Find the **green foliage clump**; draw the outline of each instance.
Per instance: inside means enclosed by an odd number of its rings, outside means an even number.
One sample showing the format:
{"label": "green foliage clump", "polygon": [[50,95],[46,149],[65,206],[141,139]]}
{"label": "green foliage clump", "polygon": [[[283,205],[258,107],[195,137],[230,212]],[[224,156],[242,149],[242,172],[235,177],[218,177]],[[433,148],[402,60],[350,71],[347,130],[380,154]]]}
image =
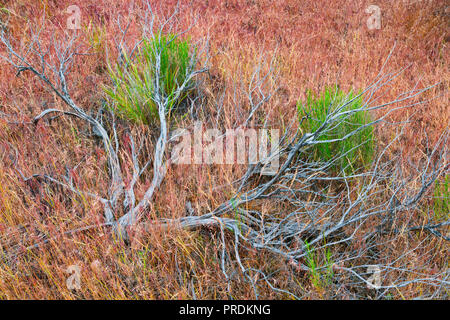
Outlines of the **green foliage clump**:
{"label": "green foliage clump", "polygon": [[450,209],[449,202],[450,194],[449,190],[450,180],[450,176],[446,175],[442,182],[436,182],[434,192],[434,212],[436,220],[444,220],[449,218]]}
{"label": "green foliage clump", "polygon": [[332,279],[334,275],[333,268],[334,263],[331,256],[332,256],[331,250],[328,248],[325,250],[323,259],[325,264],[324,266],[320,266],[319,260],[319,256],[315,254],[307,241],[305,241],[306,253],[306,262],[310,272],[311,281],[316,288],[322,288],[326,287],[331,284]]}
{"label": "green foliage clump", "polygon": [[109,74],[113,81],[114,86],[105,88],[106,93],[112,101],[114,111],[124,118],[147,124],[159,119],[158,112],[158,107],[155,101],[155,92],[159,93],[164,98],[169,98],[166,107],[169,114],[184,101],[193,90],[193,81],[188,81],[187,85],[181,90],[180,94],[176,94],[184,83],[191,64],[191,45],[188,39],[184,40],[171,35],[161,35],[151,39],[144,39],[136,57],[133,61],[128,57],[124,57],[124,64],[117,64],[114,68],[109,65]]}
{"label": "green foliage clump", "polygon": [[[326,162],[342,155],[339,160],[334,162],[331,168],[334,172],[339,172],[343,171],[346,175],[354,173],[360,167],[369,165],[373,159],[374,149],[374,139],[372,126],[362,127],[371,121],[369,112],[362,110],[346,115],[342,115],[342,118],[332,124],[322,133],[318,139],[320,141],[342,138],[361,127],[361,130],[341,141],[315,144],[312,148],[312,155],[315,161],[322,161]],[[341,112],[358,109],[362,106],[363,101],[361,96],[356,96],[351,92],[347,94],[338,89],[326,88],[324,92],[319,96],[314,93],[310,90],[307,93],[307,99],[305,104],[301,104],[300,100],[297,104],[298,117],[301,122],[300,127],[303,133],[312,133],[321,127],[328,115],[345,104]]]}

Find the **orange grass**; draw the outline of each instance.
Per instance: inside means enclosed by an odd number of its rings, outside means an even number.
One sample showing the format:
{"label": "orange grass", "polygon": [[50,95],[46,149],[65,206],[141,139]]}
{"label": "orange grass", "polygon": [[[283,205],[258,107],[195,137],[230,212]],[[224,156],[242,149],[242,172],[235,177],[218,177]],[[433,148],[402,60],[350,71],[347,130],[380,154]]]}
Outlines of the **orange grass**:
{"label": "orange grass", "polygon": [[[14,78],[12,68],[2,61],[0,65],[0,112],[15,117],[0,117],[0,299],[189,299],[196,298],[229,299],[226,280],[220,268],[220,230],[204,229],[194,231],[158,230],[144,237],[137,232],[129,246],[111,238],[108,228],[99,228],[62,236],[67,231],[102,222],[102,208],[96,201],[75,196],[48,185],[22,181],[14,168],[16,149],[18,154],[16,166],[27,176],[35,173],[64,174],[67,166],[79,189],[102,194],[107,190],[106,158],[101,145],[79,132],[90,129],[71,118],[61,118],[35,126],[14,123],[28,122],[47,106],[63,109],[62,103],[29,74]],[[449,83],[448,10],[445,0],[408,2],[380,0],[375,2],[382,9],[382,29],[367,30],[365,8],[371,3],[363,1],[257,1],[197,1],[182,2],[181,25],[188,25],[198,16],[190,35],[194,40],[210,35],[211,67],[204,89],[208,98],[205,113],[215,116],[214,100],[224,89],[230,94],[236,81],[248,81],[260,55],[270,59],[275,53],[279,76],[276,84],[280,89],[264,111],[275,125],[287,124],[296,114],[296,102],[304,97],[307,88],[319,91],[338,82],[343,90],[364,88],[377,74],[395,42],[396,47],[388,67],[394,71],[411,64],[386,93],[385,99],[392,99],[405,90],[442,82],[425,95],[435,99],[419,108],[395,113],[392,120],[399,121],[411,116],[411,122],[399,147],[405,156],[419,158],[424,150],[426,129],[430,142],[434,141],[449,123],[448,92]],[[146,218],[153,219],[185,216],[185,203],[190,200],[197,212],[207,212],[224,201],[235,191],[231,183],[245,171],[245,167],[197,166],[171,166]],[[118,31],[113,19],[119,14],[128,16],[130,1],[87,0],[78,2],[82,13],[81,42],[88,47],[95,32],[101,32],[103,42],[95,47],[92,55],[78,57],[69,78],[75,101],[89,110],[98,109],[102,96],[101,85],[108,81],[106,71],[106,45],[114,57],[112,36]],[[11,18],[7,26],[17,39],[29,39],[27,22],[40,23],[43,12],[48,30],[64,28],[67,15],[63,12],[74,1],[30,0],[0,1],[7,10],[0,13],[1,21]],[[248,250],[242,253],[244,264],[254,265],[267,272],[279,270],[273,284],[280,288],[295,291],[308,298],[327,298],[327,291],[313,286],[308,274],[292,270],[276,257]],[[430,240],[423,248],[398,262],[411,264],[430,274],[447,262],[448,248],[439,240]],[[405,236],[385,247],[384,259],[391,259],[420,243],[422,234],[417,233],[412,237]],[[228,94],[224,103],[224,126],[229,128],[236,120],[234,104],[246,104],[245,96]],[[81,266],[81,290],[70,290],[66,287],[67,269],[71,264]],[[236,278],[231,287],[232,298],[255,299],[253,289]],[[428,289],[416,284],[391,292],[395,298],[413,298]],[[41,235],[58,237],[40,248],[24,252],[25,247],[37,241]],[[377,132],[381,145],[393,136],[392,128],[381,125]],[[266,299],[290,298],[263,286],[259,296]],[[150,172],[136,192],[141,197],[152,179]],[[162,2],[168,13],[177,1],[153,1],[157,9]],[[4,255],[11,250],[19,254],[12,263],[5,261]],[[407,218],[421,223],[421,212],[411,212]],[[130,162],[129,150],[124,149],[120,156],[124,163]],[[131,15],[135,20],[141,9],[135,4]],[[137,27],[132,25],[129,34],[136,36]],[[51,41],[51,32],[44,32],[45,40]],[[148,155],[154,147],[146,144]],[[189,120],[183,120],[186,126],[193,125]],[[151,129],[142,129],[150,135]]]}

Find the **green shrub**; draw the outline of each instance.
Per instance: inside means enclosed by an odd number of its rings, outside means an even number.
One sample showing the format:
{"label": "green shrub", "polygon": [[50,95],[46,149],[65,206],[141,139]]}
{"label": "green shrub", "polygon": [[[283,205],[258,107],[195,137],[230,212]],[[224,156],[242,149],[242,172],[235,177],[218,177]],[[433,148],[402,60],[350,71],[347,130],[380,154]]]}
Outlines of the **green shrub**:
{"label": "green shrub", "polygon": [[324,288],[331,284],[332,279],[334,275],[333,269],[332,267],[334,263],[332,260],[332,254],[330,249],[328,247],[324,252],[324,256],[322,260],[324,260],[325,265],[321,267],[319,260],[319,255],[314,253],[314,252],[307,241],[305,241],[306,253],[306,263],[309,269],[310,273],[310,277],[313,284],[316,288]]}
{"label": "green shrub", "polygon": [[[360,166],[366,166],[371,163],[373,156],[374,149],[373,130],[371,125],[362,129],[346,139],[334,142],[317,144],[312,147],[312,156],[315,161],[328,161],[340,155],[346,155],[333,163],[331,169],[336,172],[344,171],[346,175],[354,173]],[[337,108],[342,106],[343,102],[352,100],[355,96],[351,91],[348,95],[338,89],[326,88],[324,92],[319,96],[315,94],[310,90],[307,93],[307,99],[305,104],[297,103],[298,116],[301,123],[300,127],[304,134],[307,132],[312,133],[319,129],[325,120],[328,114]],[[342,117],[339,121],[332,123],[329,128],[322,133],[318,140],[329,140],[343,137],[371,121],[368,111],[359,111]],[[358,97],[353,101],[345,106],[342,111],[354,110],[361,107],[362,103],[362,97]]]}
{"label": "green shrub", "polygon": [[[168,97],[167,112],[171,112],[193,91],[193,81],[190,81],[178,97],[173,96],[185,80],[190,67],[191,55],[190,51],[191,47],[189,40],[182,40],[172,35],[162,35],[152,39],[145,39],[139,49],[136,59],[132,60],[125,56],[125,64],[116,64],[115,68],[109,67],[109,74],[113,81],[113,86],[105,88],[105,92],[111,99],[113,103],[113,108],[121,117],[148,124],[158,119],[158,108],[154,101],[155,93],[155,83],[159,84],[162,97]],[[157,83],[155,77],[157,73],[157,58],[159,52],[161,57],[159,70],[160,77]]]}
{"label": "green shrub", "polygon": [[436,220],[445,220],[449,218],[450,207],[449,205],[450,191],[449,193],[450,176],[447,174],[443,180],[444,181],[436,182],[434,192],[434,212]]}

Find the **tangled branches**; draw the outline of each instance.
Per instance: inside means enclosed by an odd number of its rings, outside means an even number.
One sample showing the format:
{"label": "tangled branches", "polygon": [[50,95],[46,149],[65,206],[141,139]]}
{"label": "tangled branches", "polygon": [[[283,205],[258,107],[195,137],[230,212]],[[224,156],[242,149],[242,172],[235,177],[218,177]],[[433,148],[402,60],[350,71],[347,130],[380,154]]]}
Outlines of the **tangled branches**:
{"label": "tangled branches", "polygon": [[[132,158],[132,179],[127,185],[124,181],[124,164],[119,159],[119,142],[117,136],[116,122],[103,120],[101,111],[95,117],[72,99],[67,81],[67,74],[76,56],[80,55],[74,35],[65,44],[54,41],[53,48],[44,51],[40,38],[40,30],[32,31],[32,40],[27,47],[18,50],[6,31],[1,29],[0,38],[8,54],[2,57],[16,69],[18,75],[26,71],[32,72],[68,106],[68,110],[46,109],[34,118],[35,123],[53,114],[76,117],[89,125],[101,140],[108,159],[109,187],[106,197],[79,190],[70,181],[64,182],[46,175],[37,175],[27,178],[16,168],[23,180],[44,177],[46,182],[59,185],[77,194],[97,199],[103,204],[105,224],[111,226],[117,235],[128,239],[128,228],[140,225],[149,233],[155,227],[199,228],[205,226],[217,227],[221,231],[222,249],[221,270],[230,283],[229,270],[235,263],[244,277],[253,287],[257,297],[261,279],[273,290],[300,298],[292,292],[276,288],[265,271],[243,264],[239,251],[247,246],[282,257],[288,265],[310,273],[314,269],[309,261],[315,253],[334,248],[329,267],[335,272],[333,285],[339,290],[356,294],[354,288],[376,288],[376,298],[384,298],[390,289],[420,283],[437,288],[433,294],[438,294],[450,284],[448,270],[427,277],[423,271],[410,268],[401,260],[422,247],[422,242],[393,261],[383,257],[382,247],[417,231],[427,232],[429,236],[448,241],[449,220],[420,226],[412,224],[409,213],[417,209],[423,197],[439,176],[448,173],[448,128],[430,150],[415,177],[404,177],[398,156],[386,160],[386,154],[402,135],[404,124],[389,123],[389,115],[397,110],[415,107],[427,101],[416,102],[416,98],[431,87],[405,92],[392,101],[381,104],[376,93],[393,81],[403,70],[393,73],[383,73],[383,68],[372,84],[355,97],[334,101],[321,125],[314,132],[303,132],[297,129],[294,123],[286,129],[276,152],[268,158],[278,157],[281,161],[280,168],[272,175],[260,178],[268,159],[262,159],[248,166],[247,172],[239,180],[239,188],[235,195],[208,213],[196,213],[177,219],[160,219],[156,221],[144,221],[143,214],[149,207],[167,172],[170,127],[167,120],[170,101],[176,100],[197,76],[207,69],[207,44],[198,52],[206,57],[202,63],[195,55],[190,61],[183,81],[171,95],[160,85],[162,48],[155,47],[154,78],[152,99],[158,110],[159,132],[152,157],[141,167],[139,159],[139,148],[130,134]],[[398,134],[378,154],[370,168],[354,168],[352,175],[346,175],[344,169],[334,174],[330,168],[348,155],[344,152],[324,161],[315,161],[308,155],[311,149],[318,144],[329,144],[348,139],[366,128],[382,123],[398,127]],[[125,63],[124,56],[132,58],[144,38],[152,38],[172,27],[177,10],[166,19],[158,19],[147,2],[148,15],[143,18],[143,38],[131,47],[126,46],[127,26],[123,29],[118,19],[121,37],[117,44],[120,62]],[[246,127],[261,107],[269,102],[273,92],[264,92],[264,86],[272,70],[272,66],[268,74],[261,75],[259,67],[255,72],[248,90],[249,110],[241,127]],[[341,137],[322,139],[334,128],[346,122],[356,112],[376,112],[383,115]],[[140,200],[136,197],[135,188],[141,177],[152,166],[153,179]],[[233,235],[234,259],[227,252],[226,229]],[[363,96],[364,102],[359,108],[350,110],[346,107]],[[376,285],[366,277],[374,270],[378,276]],[[262,203],[269,203],[271,208],[268,212],[254,208],[262,207]],[[54,51],[55,63],[48,60]],[[121,217],[115,217],[118,211],[125,212]],[[176,34],[180,36],[188,30]]]}
{"label": "tangled branches", "polygon": [[[176,100],[197,75],[205,71],[205,67],[197,68],[198,63],[197,56],[193,55],[185,75],[183,83],[179,84],[175,92],[168,94],[160,84],[161,72],[161,56],[165,46],[154,47],[155,65],[155,75],[152,79],[154,91],[153,99],[158,109],[160,134],[155,147],[153,162],[153,179],[150,186],[142,198],[137,203],[134,189],[136,184],[150,163],[150,160],[140,169],[134,138],[130,135],[132,149],[133,167],[133,177],[131,183],[126,187],[123,179],[122,170],[118,155],[119,147],[115,121],[109,127],[101,121],[98,117],[94,117],[72,100],[66,79],[66,74],[74,59],[79,54],[75,45],[77,38],[74,34],[67,43],[61,44],[55,41],[52,45],[57,58],[57,63],[52,64],[48,60],[50,48],[43,53],[40,38],[41,30],[37,31],[32,30],[32,42],[21,52],[17,52],[5,30],[1,30],[0,39],[7,49],[8,55],[1,57],[17,69],[17,76],[26,71],[30,71],[43,81],[71,110],[47,109],[34,118],[34,123],[54,113],[77,117],[91,126],[93,131],[102,140],[104,148],[108,156],[109,175],[111,181],[107,198],[101,197],[88,192],[80,192],[75,187],[52,178],[49,181],[67,188],[77,194],[83,194],[92,196],[103,204],[106,223],[113,226],[115,231],[126,239],[127,235],[126,228],[136,223],[151,201],[155,191],[160,185],[165,175],[166,165],[164,158],[168,137],[167,114],[170,101]],[[155,37],[156,16],[147,2],[149,15],[144,18],[144,27],[142,38]],[[141,40],[127,53],[122,51],[127,50],[123,41],[127,31],[128,27],[122,31],[122,37],[118,45],[120,51],[119,60],[126,54],[131,58]],[[169,18],[159,21],[159,37],[179,11],[175,11]],[[118,219],[114,219],[114,213],[121,204],[126,213]],[[34,64],[28,57],[30,52],[39,64]],[[186,31],[176,34],[173,39],[180,36]],[[55,81],[47,74],[50,70]],[[117,21],[120,29],[120,20]],[[120,198],[125,198],[121,203]]]}

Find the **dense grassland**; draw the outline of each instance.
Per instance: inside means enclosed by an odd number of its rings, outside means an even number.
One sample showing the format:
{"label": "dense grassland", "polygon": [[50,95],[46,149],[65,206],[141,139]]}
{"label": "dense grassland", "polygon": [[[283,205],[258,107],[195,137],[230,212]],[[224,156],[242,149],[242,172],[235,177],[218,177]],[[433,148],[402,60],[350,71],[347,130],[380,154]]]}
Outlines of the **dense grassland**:
{"label": "dense grassland", "polygon": [[[351,244],[325,246],[334,239],[324,239],[322,248],[316,250],[307,242],[305,256],[299,265],[284,260],[268,251],[246,246],[240,248],[240,264],[226,264],[227,274],[223,272],[223,252],[232,261],[236,260],[233,232],[213,227],[189,229],[153,227],[149,233],[137,228],[127,242],[114,239],[110,226],[82,229],[105,222],[102,204],[94,198],[74,194],[58,184],[47,183],[50,177],[58,177],[82,190],[104,196],[108,189],[108,152],[90,126],[75,117],[56,116],[36,123],[32,120],[45,109],[69,110],[63,101],[29,71],[18,72],[2,59],[0,65],[0,299],[253,299],[290,299],[294,295],[305,299],[430,298],[449,298],[448,240],[420,228],[407,232],[401,231],[404,226],[419,226],[449,222],[448,163],[423,196],[419,206],[398,212],[391,222],[394,232],[380,235],[368,244],[358,234],[375,226],[363,226]],[[353,144],[364,144],[333,168],[333,172],[358,173],[352,166],[367,167],[402,129],[403,134],[382,155],[383,160],[396,159],[395,164],[405,177],[412,176],[449,125],[449,9],[447,1],[376,1],[382,12],[380,29],[368,30],[366,7],[372,3],[360,1],[253,1],[181,1],[176,23],[182,31],[190,26],[188,32],[171,44],[175,49],[166,52],[161,84],[169,100],[183,80],[196,42],[208,38],[208,70],[198,77],[199,93],[190,84],[169,104],[174,113],[172,126],[191,128],[198,120],[221,129],[232,128],[245,121],[250,102],[245,89],[252,85],[257,65],[263,74],[273,69],[274,75],[263,85],[274,89],[271,99],[254,114],[250,124],[257,125],[264,121],[274,127],[285,129],[293,122],[302,130],[316,129],[335,93],[331,88],[339,88],[339,96],[355,96],[374,80],[392,50],[390,58],[383,71],[387,73],[407,68],[378,93],[380,102],[399,99],[405,91],[436,85],[411,101],[430,100],[409,108],[395,109],[396,103],[386,119],[344,143],[330,146],[319,145],[308,154],[316,161],[350,150]],[[146,10],[138,1],[84,0],[77,4],[81,10],[81,29],[77,31],[81,55],[75,56],[67,77],[73,100],[94,116],[106,105],[118,113],[116,139],[122,143],[116,154],[123,169],[124,184],[134,181],[133,161],[136,145],[129,139],[132,134],[142,154],[153,155],[158,135],[158,107],[152,100],[152,49],[173,33],[143,43],[137,60],[122,59],[129,64],[126,74],[117,63],[119,54],[115,41],[122,36],[116,17],[121,16],[122,31],[131,20],[127,33],[130,47],[139,36],[139,22]],[[247,167],[238,165],[169,165],[165,177],[142,218],[148,221],[178,218],[212,211],[239,191],[237,180],[245,174]],[[39,36],[44,45],[64,40],[68,6],[75,4],[70,0],[0,0],[0,24],[20,42],[29,43],[31,26],[44,25]],[[352,287],[355,277],[344,268],[379,264],[391,266],[382,277],[387,285],[401,278],[403,285],[387,289],[382,295],[364,286]],[[331,132],[328,138],[343,134],[386,113],[386,109],[368,111],[347,119],[346,125]],[[261,201],[247,206],[245,210],[289,212],[288,205]],[[67,289],[67,267],[77,265],[81,270],[81,289]],[[135,187],[136,197],[143,197],[152,182],[152,164]],[[152,1],[156,13],[170,15],[177,1]],[[392,196],[395,180],[377,191],[380,204]],[[330,184],[318,186],[331,193],[344,187]],[[413,189],[421,184],[420,177],[408,180],[408,186]],[[438,285],[416,280],[436,277],[442,280]],[[270,276],[265,278],[258,272],[243,274],[240,265]],[[50,47],[46,57],[57,60],[56,51]],[[438,230],[448,238],[449,224]],[[26,248],[47,238],[46,243],[31,249]],[[6,48],[0,44],[0,55],[7,55]],[[357,99],[350,107],[356,108],[363,102]],[[358,190],[360,181],[356,178],[351,182]],[[316,116],[301,122],[306,113]],[[250,284],[258,283],[258,291]]]}

